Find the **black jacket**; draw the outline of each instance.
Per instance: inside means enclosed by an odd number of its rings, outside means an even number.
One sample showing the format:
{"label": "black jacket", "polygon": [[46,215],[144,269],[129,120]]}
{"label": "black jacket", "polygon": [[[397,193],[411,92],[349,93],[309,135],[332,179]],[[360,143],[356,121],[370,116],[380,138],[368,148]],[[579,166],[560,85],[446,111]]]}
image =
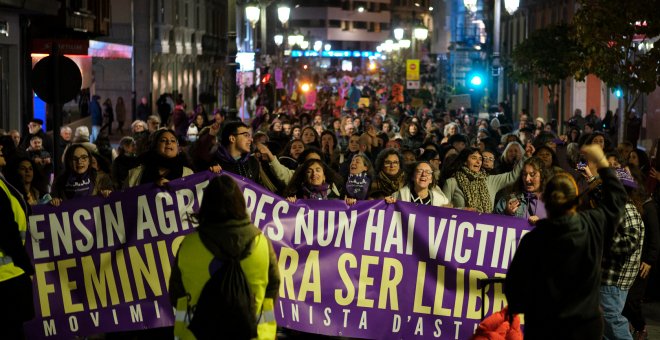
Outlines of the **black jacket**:
{"label": "black jacket", "polygon": [[628,196],[613,170],[607,168],[598,170],[603,182],[603,197],[598,207],[570,215],[539,221],[536,227],[522,239],[508,271],[504,290],[512,313],[525,313],[525,336],[531,338],[548,338],[551,329],[561,330],[561,334],[558,339],[576,338],[575,334],[583,332],[586,324],[594,325],[594,338],[598,338],[601,313],[599,306],[599,289],[601,281],[601,270],[600,266],[605,240],[612,238],[615,224],[607,221],[619,221]]}

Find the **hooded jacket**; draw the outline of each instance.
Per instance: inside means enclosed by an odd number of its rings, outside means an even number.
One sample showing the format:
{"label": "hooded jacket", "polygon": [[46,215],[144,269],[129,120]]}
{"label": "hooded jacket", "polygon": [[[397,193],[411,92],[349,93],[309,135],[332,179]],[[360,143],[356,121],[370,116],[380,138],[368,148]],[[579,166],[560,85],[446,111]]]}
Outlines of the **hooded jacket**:
{"label": "hooded jacket", "polygon": [[222,168],[222,169],[233,173],[261,184],[260,167],[259,161],[249,153],[242,154],[239,159],[234,159],[225,146],[219,146],[214,158]]}
{"label": "hooded jacket", "polygon": [[[568,215],[540,220],[537,224],[536,228],[523,237],[508,271],[505,286],[505,292],[511,313],[525,313],[525,338],[544,338],[565,339],[582,338],[575,335],[581,332],[584,334],[586,328],[594,327],[588,334],[599,340],[602,329],[599,299],[599,289],[601,281],[601,263],[605,240],[612,238],[615,224],[607,221],[617,221],[621,218],[627,195],[613,170],[607,168],[598,170],[603,182],[603,198],[600,205],[596,208]],[[561,336],[553,332],[548,333],[548,329],[556,329],[560,325]]]}
{"label": "hooded jacket", "polygon": [[[186,327],[190,317],[187,312],[196,305],[205,283],[211,278],[212,261],[218,260],[223,261],[231,257],[238,257],[255,299],[255,309],[257,313],[259,339],[274,339],[276,334],[276,327],[273,310],[279,287],[280,280],[276,256],[270,240],[255,226],[248,219],[243,220],[232,220],[222,223],[208,223],[200,225],[198,230],[186,236],[182,242],[177,254],[176,264],[172,269],[169,288],[170,299],[176,308],[175,335],[185,339],[195,339],[191,332]],[[246,252],[247,247],[251,250]]]}

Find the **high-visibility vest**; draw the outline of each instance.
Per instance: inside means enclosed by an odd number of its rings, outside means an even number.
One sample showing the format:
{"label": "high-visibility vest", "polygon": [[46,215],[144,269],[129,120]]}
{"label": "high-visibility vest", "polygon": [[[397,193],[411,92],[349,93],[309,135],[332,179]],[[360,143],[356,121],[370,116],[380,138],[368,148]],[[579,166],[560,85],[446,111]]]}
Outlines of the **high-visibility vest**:
{"label": "high-visibility vest", "polygon": [[[198,231],[186,236],[179,249],[176,265],[179,267],[184,288],[188,295],[177,299],[174,332],[176,339],[196,339],[187,326],[194,315],[189,315],[194,308],[188,308],[196,305],[205,283],[210,279],[209,266],[214,256],[202,243]],[[266,289],[269,279],[269,240],[262,234],[258,234],[252,244],[252,253],[240,262],[242,268],[248,281],[251,291],[255,298],[255,307],[258,323],[257,327],[258,335],[257,339],[275,339],[277,326],[275,320],[273,299],[265,297]]]}
{"label": "high-visibility vest", "polygon": [[[0,189],[4,191],[10,201],[11,207],[14,217],[14,219],[18,225],[19,230],[23,244],[25,243],[27,228],[27,219],[24,205],[20,199],[14,196],[7,184],[3,179],[0,179]],[[0,282],[2,282],[22,275],[25,272],[19,267],[15,266],[12,258],[0,249]],[[0,211],[1,215],[7,213]]]}

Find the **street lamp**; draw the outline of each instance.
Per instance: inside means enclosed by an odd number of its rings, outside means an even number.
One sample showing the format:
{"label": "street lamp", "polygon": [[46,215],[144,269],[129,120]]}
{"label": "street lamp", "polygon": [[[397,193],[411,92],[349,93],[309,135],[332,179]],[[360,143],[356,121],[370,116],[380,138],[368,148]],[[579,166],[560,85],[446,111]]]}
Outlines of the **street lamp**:
{"label": "street lamp", "polygon": [[313,47],[314,51],[319,52],[320,52],[323,47],[323,45],[322,41],[318,40],[316,42],[315,40]]}
{"label": "street lamp", "polygon": [[411,44],[411,40],[409,39],[401,39],[399,42],[400,46],[405,49],[410,48]]}
{"label": "street lamp", "polygon": [[505,4],[504,3],[505,8],[510,15],[513,15],[518,8],[519,6],[520,0],[504,0]]}
{"label": "street lamp", "polygon": [[468,10],[468,11],[472,13],[476,13],[477,9],[477,0],[463,0],[464,5]]}
{"label": "street lamp", "polygon": [[404,33],[404,29],[402,28],[395,28],[393,31],[394,36],[397,41],[399,41],[403,39]]}
{"label": "street lamp", "polygon": [[279,20],[282,24],[284,26],[286,25],[290,17],[291,8],[288,5],[284,4],[280,4],[277,9],[278,17]]}
{"label": "street lamp", "polygon": [[327,43],[324,46],[324,50],[327,52],[331,50],[332,46],[331,48],[331,44]]}
{"label": "street lamp", "polygon": [[260,15],[261,9],[260,11],[259,5],[256,1],[252,1],[247,4],[246,5],[245,10],[245,14],[247,19],[250,23],[253,29],[255,28],[257,22],[259,21]]}
{"label": "street lamp", "polygon": [[302,50],[307,50],[307,49],[309,46],[309,41],[305,40],[304,40],[299,44]]}
{"label": "street lamp", "polygon": [[423,41],[428,38],[428,30],[424,25],[420,23],[414,28],[413,33],[415,39]]}
{"label": "street lamp", "polygon": [[281,34],[278,34],[274,36],[274,41],[278,48],[279,47],[282,45],[284,38],[285,37]]}

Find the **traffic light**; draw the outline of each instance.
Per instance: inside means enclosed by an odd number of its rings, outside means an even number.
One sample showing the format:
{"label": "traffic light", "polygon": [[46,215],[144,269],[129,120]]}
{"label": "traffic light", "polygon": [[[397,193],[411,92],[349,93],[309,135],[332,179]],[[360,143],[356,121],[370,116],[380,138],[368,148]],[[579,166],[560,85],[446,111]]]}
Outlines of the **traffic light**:
{"label": "traffic light", "polygon": [[623,96],[623,92],[621,88],[617,88],[614,90],[614,94],[617,98],[621,98]]}
{"label": "traffic light", "polygon": [[467,75],[467,77],[468,87],[472,89],[481,89],[485,87],[486,85],[486,77],[484,72],[480,69],[472,69]]}

